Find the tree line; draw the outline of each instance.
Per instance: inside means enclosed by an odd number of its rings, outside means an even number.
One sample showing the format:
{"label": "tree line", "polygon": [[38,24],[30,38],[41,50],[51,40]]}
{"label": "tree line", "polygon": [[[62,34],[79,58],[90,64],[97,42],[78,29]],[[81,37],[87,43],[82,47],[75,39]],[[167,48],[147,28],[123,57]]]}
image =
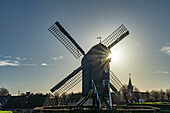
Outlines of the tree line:
{"label": "tree line", "polygon": [[9,95],[9,91],[5,88],[3,87],[1,88],[0,89],[0,96],[8,96]]}
{"label": "tree line", "polygon": [[[146,101],[158,101],[156,102],[165,101],[170,101],[170,87],[169,89],[163,90],[164,89],[156,90],[146,91],[146,94],[149,94]],[[123,96],[123,94],[128,94],[129,92],[127,85],[126,84],[124,85],[123,86],[120,90],[120,92]],[[133,92],[139,92],[141,91],[137,88],[138,87],[133,86]],[[137,94],[133,94],[133,96],[139,100],[140,98],[140,97],[139,93]]]}
{"label": "tree line", "polygon": [[153,99],[153,101],[168,101],[166,100],[170,101],[170,89],[166,89],[165,92],[162,88],[161,90],[153,90],[148,93],[151,95],[151,99]]}
{"label": "tree line", "polygon": [[[156,102],[163,101],[170,101],[170,87],[169,89],[163,90],[164,89],[157,90],[145,91],[148,92],[150,95],[150,97],[148,101],[158,101]],[[68,94],[64,94],[60,97],[58,93],[53,93],[55,94],[51,94],[50,93],[51,97],[55,98],[56,103],[58,103],[59,100],[61,100],[63,104],[67,104],[67,103],[69,96],[73,93]],[[0,89],[0,96],[8,96],[10,95],[8,89],[7,89],[3,87],[1,88]],[[127,87],[125,84],[121,90],[121,94],[123,94],[123,93],[128,91],[127,88]],[[134,93],[135,91],[138,92],[139,92],[139,89],[135,87],[134,89]]]}

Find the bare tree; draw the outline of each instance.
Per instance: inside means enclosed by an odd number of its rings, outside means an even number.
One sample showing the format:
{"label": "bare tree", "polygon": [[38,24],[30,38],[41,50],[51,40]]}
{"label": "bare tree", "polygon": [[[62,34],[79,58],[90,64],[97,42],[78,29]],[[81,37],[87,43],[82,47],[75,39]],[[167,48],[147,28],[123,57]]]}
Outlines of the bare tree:
{"label": "bare tree", "polygon": [[133,86],[133,100],[138,101],[140,98],[140,92],[139,94],[140,90],[135,86]]}
{"label": "bare tree", "polygon": [[155,101],[159,101],[160,95],[158,91],[154,90],[153,89],[150,93],[152,97],[153,96],[155,100]]}
{"label": "bare tree", "polygon": [[125,94],[126,93],[127,94],[128,93],[128,89],[126,84],[125,84],[121,87],[120,92],[121,94]]}
{"label": "bare tree", "polygon": [[8,96],[9,95],[9,91],[5,88],[3,87],[1,88],[0,89],[0,96]]}
{"label": "bare tree", "polygon": [[133,86],[133,88],[134,90],[132,91],[136,92],[140,92],[140,90],[135,86]]}
{"label": "bare tree", "polygon": [[59,97],[60,99],[59,94],[60,93],[54,93],[55,105],[57,105],[58,107],[59,101]]}
{"label": "bare tree", "polygon": [[159,92],[160,94],[161,100],[165,100],[165,96],[166,94],[164,90],[163,92],[162,88]]}
{"label": "bare tree", "polygon": [[23,96],[27,94],[24,93],[20,93],[19,96]]}
{"label": "bare tree", "polygon": [[124,84],[121,88],[120,90],[121,96],[122,94],[126,102],[128,102],[128,97],[129,97],[128,93],[128,89],[126,84]]}
{"label": "bare tree", "polygon": [[168,99],[169,102],[170,100],[170,89],[166,89],[166,95]]}
{"label": "bare tree", "polygon": [[146,90],[147,97],[147,101],[151,100],[150,99],[150,95],[148,90]]}
{"label": "bare tree", "polygon": [[69,95],[65,93],[64,92],[61,96],[61,98],[63,105],[67,105],[69,103],[67,102],[68,100]]}

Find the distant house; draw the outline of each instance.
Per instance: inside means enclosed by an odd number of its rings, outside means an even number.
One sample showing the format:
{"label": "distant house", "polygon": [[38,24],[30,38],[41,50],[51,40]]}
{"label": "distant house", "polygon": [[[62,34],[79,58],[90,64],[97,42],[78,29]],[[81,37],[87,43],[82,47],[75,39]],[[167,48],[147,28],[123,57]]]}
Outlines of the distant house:
{"label": "distant house", "polygon": [[121,96],[116,95],[113,91],[113,93],[111,93],[112,99],[112,104],[122,104],[123,103],[121,99]]}
{"label": "distant house", "polygon": [[48,106],[50,105],[49,96],[47,95],[40,95],[34,94],[36,95],[30,94],[32,95],[16,96],[11,96],[7,102],[4,108],[7,110],[14,111],[18,111],[22,113],[32,113],[34,108],[37,107]]}
{"label": "distant house", "polygon": [[138,102],[144,102],[148,100],[150,96],[151,95],[147,92],[145,92],[133,91],[133,87],[131,79],[131,77],[129,77],[129,83],[127,89],[128,89],[128,93],[129,97],[128,96],[129,100],[134,100]]}
{"label": "distant house", "polygon": [[81,99],[82,95],[81,93],[74,93],[76,94],[72,93],[69,98],[68,101],[68,105],[77,105],[77,102]]}
{"label": "distant house", "polygon": [[2,104],[0,102],[0,111],[2,108]]}
{"label": "distant house", "polygon": [[10,97],[10,95],[8,96],[0,96],[0,110],[4,109],[4,105],[5,106],[7,102]]}
{"label": "distant house", "polygon": [[140,101],[138,102],[142,102],[141,103],[146,101],[149,100],[150,94],[147,92],[133,92],[133,95]]}

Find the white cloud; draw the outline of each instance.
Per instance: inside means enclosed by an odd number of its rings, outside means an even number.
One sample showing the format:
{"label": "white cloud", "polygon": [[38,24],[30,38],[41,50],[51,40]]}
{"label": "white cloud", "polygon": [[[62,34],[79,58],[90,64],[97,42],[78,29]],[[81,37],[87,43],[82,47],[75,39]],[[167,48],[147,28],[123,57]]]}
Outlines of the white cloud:
{"label": "white cloud", "polygon": [[169,55],[170,55],[170,46],[166,46],[162,47],[163,48],[159,51],[161,51]]}
{"label": "white cloud", "polygon": [[42,66],[47,66],[47,64],[45,63],[41,63]]}
{"label": "white cloud", "polygon": [[12,56],[4,56],[4,58],[12,58]]}
{"label": "white cloud", "polygon": [[57,57],[50,57],[51,60],[60,60],[65,58],[63,56],[59,56]]}
{"label": "white cloud", "polygon": [[162,74],[168,74],[168,72],[166,71],[156,71],[153,73]]}
{"label": "white cloud", "polygon": [[19,66],[20,63],[17,61],[4,60],[3,60],[1,61],[0,62],[0,66]]}
{"label": "white cloud", "polygon": [[20,66],[28,66],[32,67],[33,66],[37,66],[37,64],[20,64]]}
{"label": "white cloud", "polygon": [[28,60],[32,60],[32,58],[23,57],[22,59],[22,57],[18,57],[6,56],[0,54],[0,58],[1,57],[6,60],[10,59],[11,60],[23,61]]}
{"label": "white cloud", "polygon": [[6,60],[1,60],[0,62],[0,66],[37,66],[37,64],[22,64],[22,63],[18,61]]}
{"label": "white cloud", "polygon": [[20,57],[16,57],[15,59],[20,61],[22,59]]}
{"label": "white cloud", "polygon": [[[0,66],[37,66],[37,64],[28,64],[30,63],[27,64],[23,63],[23,61],[28,60],[32,60],[32,58],[22,57],[24,58],[19,57],[15,57],[9,56],[0,55],[1,58],[2,56],[3,60],[0,60]],[[45,65],[44,63],[43,65]]]}
{"label": "white cloud", "polygon": [[[26,58],[15,57],[16,60],[21,61],[28,60],[28,58],[24,57]],[[31,59],[31,58],[30,57],[30,59]]]}
{"label": "white cloud", "polygon": [[167,43],[167,44],[160,49],[160,51],[165,53],[166,54],[170,55],[170,42]]}
{"label": "white cloud", "polygon": [[27,60],[29,58],[24,57],[26,58],[23,58],[23,60]]}

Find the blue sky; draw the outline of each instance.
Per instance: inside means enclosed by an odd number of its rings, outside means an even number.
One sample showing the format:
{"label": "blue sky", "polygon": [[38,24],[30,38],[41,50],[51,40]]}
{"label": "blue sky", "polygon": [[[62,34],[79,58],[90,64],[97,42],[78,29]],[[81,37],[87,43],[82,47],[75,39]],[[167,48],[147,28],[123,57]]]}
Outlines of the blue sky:
{"label": "blue sky", "polygon": [[[48,29],[54,22],[59,21],[69,33],[78,43],[86,53],[92,46],[99,43],[98,36],[102,36],[102,40],[109,35],[118,27],[123,23],[131,33],[128,36],[115,46],[112,49],[112,51],[120,50],[120,59],[116,62],[112,62],[111,69],[124,85],[128,83],[128,74],[131,73],[132,79],[132,83],[142,91],[155,89],[156,90],[169,88],[170,84],[169,80],[170,78],[170,36],[169,38],[170,18],[170,1],[166,0],[128,0],[130,1],[122,0],[69,0],[28,0],[30,1],[22,0],[1,0],[0,3],[0,76],[0,87],[5,87],[9,90],[11,94],[17,94],[18,90],[22,92],[30,91],[34,93],[39,92],[47,93],[57,83],[65,77],[75,69],[81,65],[81,58],[77,60],[48,30]],[[71,91],[77,91],[81,90],[81,84],[75,88]]]}

